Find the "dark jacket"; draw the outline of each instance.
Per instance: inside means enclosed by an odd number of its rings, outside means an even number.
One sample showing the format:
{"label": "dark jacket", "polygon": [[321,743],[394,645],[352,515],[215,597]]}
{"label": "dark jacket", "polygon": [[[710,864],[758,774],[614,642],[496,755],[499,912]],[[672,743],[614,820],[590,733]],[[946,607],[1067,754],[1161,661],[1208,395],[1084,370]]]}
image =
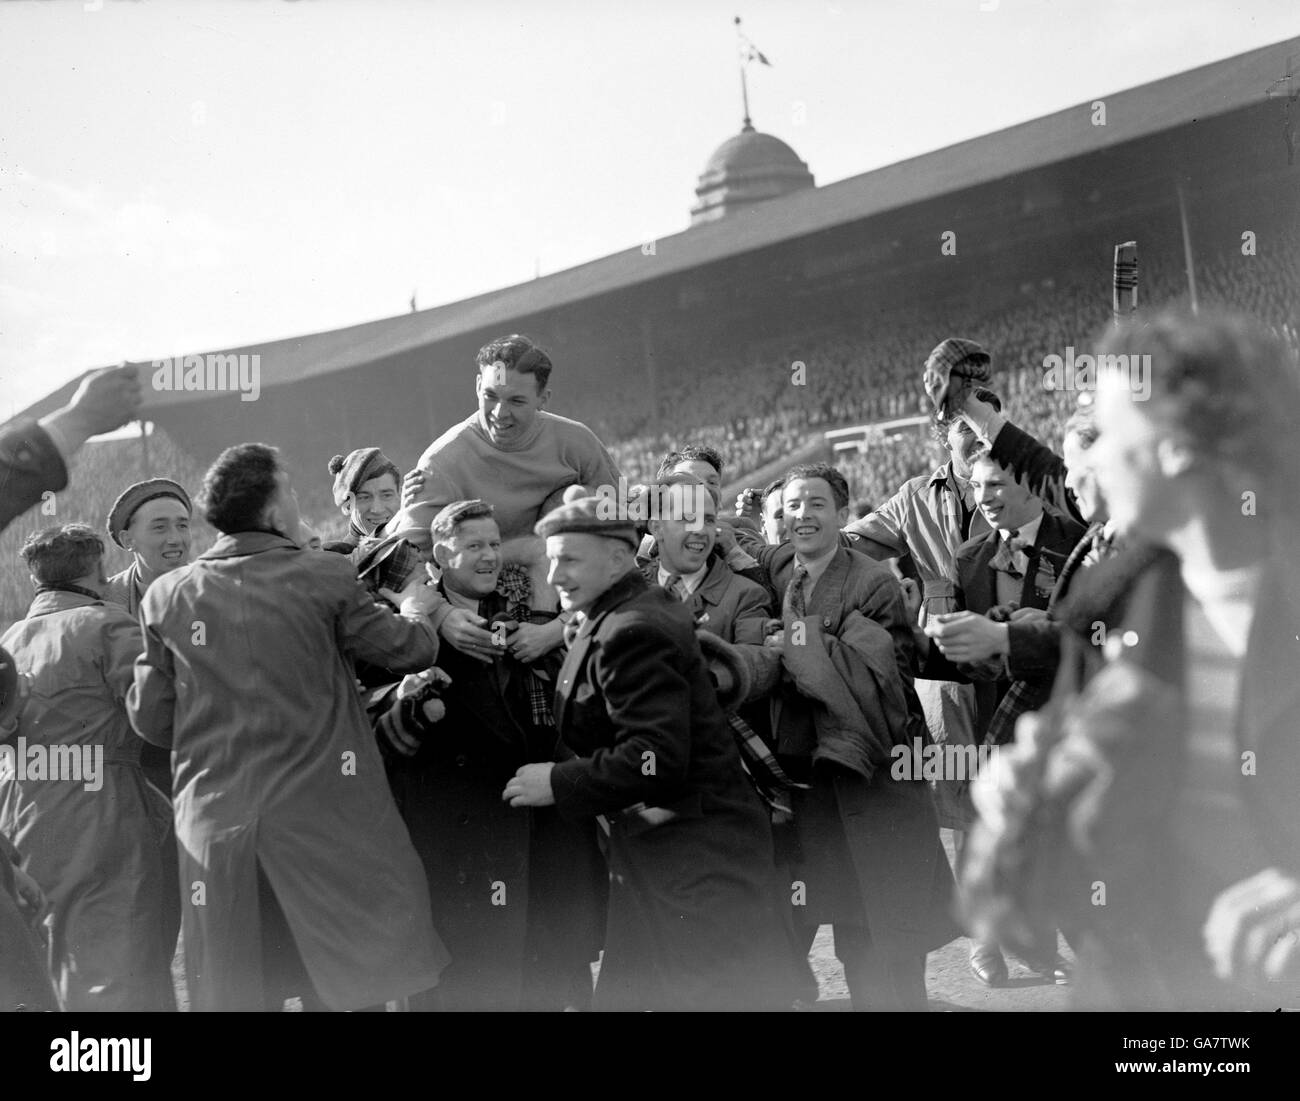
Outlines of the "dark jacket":
{"label": "dark jacket", "polygon": [[609,820],[610,911],[596,1003],[600,1008],[742,1009],[788,1005],[787,968],[770,891],[772,848],[767,816],[741,768],[739,756],[696,639],[690,609],[631,569],[593,604],[565,660],[556,697],[556,720],[564,741],[575,756],[556,765],[550,777],[557,806],[566,819],[603,815]]}
{"label": "dark jacket", "polygon": [[[1020,608],[1046,609],[1056,581],[1084,531],[1082,525],[1049,509],[1044,510],[1033,548],[1026,552],[1030,558],[1017,603]],[[956,555],[957,607],[983,616],[997,604],[996,572],[990,565],[998,549],[1001,536],[995,529],[963,544]],[[984,739],[1000,700],[1011,684],[1003,668],[1001,676],[989,668],[975,668],[950,661],[932,644],[921,673],[928,678],[975,682],[977,708],[975,734],[977,742]],[[1046,590],[1041,584],[1050,576]]]}
{"label": "dark jacket", "polygon": [[45,430],[30,421],[0,427],[0,530],[40,500],[45,491],[60,491],[67,486],[68,474],[65,462]]}
{"label": "dark jacket", "polygon": [[[447,712],[438,723],[417,722],[424,742],[415,757],[398,757],[382,741],[394,794],[427,874],[434,925],[453,959],[431,997],[413,1002],[414,1007],[466,1010],[562,1009],[566,996],[555,980],[567,970],[585,968],[598,956],[603,934],[606,870],[597,845],[595,820],[564,822],[553,808],[514,809],[502,800],[502,790],[522,764],[555,759],[556,728],[532,722],[527,666],[504,652],[487,665],[447,645],[439,653],[438,665],[452,680],[440,693]],[[506,599],[496,591],[478,603],[485,620],[506,609]],[[535,664],[555,682],[563,651],[553,651]]]}

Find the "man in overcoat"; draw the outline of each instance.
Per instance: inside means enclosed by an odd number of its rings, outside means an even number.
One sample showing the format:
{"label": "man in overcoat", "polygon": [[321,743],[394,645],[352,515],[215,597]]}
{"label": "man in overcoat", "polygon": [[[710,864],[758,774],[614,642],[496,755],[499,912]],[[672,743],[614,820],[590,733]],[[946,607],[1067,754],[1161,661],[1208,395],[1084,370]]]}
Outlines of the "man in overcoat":
{"label": "man in overcoat", "polygon": [[567,819],[603,817],[609,832],[610,900],[605,946],[595,997],[596,1009],[726,1010],[772,1008],[790,1005],[788,969],[782,960],[778,919],[770,897],[772,850],[767,816],[745,775],[694,632],[693,616],[682,603],[645,581],[636,567],[637,532],[631,520],[603,516],[602,498],[588,497],[569,502],[547,515],[536,528],[546,540],[551,576],[565,610],[585,613],[561,671],[556,700],[556,724],[573,757],[557,764],[526,764],[507,785],[504,796],[513,806],[556,805]]}
{"label": "man in overcoat", "polygon": [[357,657],[401,673],[429,667],[438,643],[423,611],[428,599],[414,584],[405,592],[399,616],[376,604],[359,583],[350,560],[300,549],[297,498],[275,449],[248,443],[224,451],[204,478],[206,519],[224,535],[198,561],[155,580],[141,606],[146,651],[139,657],[126,705],[137,734],[172,751],[186,969],[192,1008],[202,1010],[261,1009],[267,976],[258,880],[273,894],[315,995],[332,1010],[365,1009],[433,987],[448,957],[432,926],[424,872],[393,801],[352,673]]}

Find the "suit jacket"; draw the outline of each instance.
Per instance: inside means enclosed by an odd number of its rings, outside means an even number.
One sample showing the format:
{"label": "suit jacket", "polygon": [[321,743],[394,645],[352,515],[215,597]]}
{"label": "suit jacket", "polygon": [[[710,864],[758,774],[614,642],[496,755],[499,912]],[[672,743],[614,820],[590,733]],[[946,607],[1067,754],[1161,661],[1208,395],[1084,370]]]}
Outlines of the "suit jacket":
{"label": "suit jacket", "polygon": [[[1186,666],[1183,619],[1186,594],[1175,555],[1156,548],[1136,547],[1086,571],[1066,608],[1060,675],[1027,774],[1042,778],[1025,788],[1027,809],[995,836],[981,827],[967,878],[974,906],[1031,914],[1083,930],[1079,998],[1089,1008],[1149,1009],[1232,1008],[1251,1003],[1240,989],[1217,983],[1209,974],[1200,935],[1206,914],[1190,910],[1185,897],[1188,879],[1169,819],[1187,759]],[[1300,622],[1300,586],[1284,563],[1266,563],[1242,667],[1233,733],[1239,746],[1252,748],[1260,765],[1253,776],[1243,771],[1238,791],[1244,815],[1262,845],[1261,862],[1300,876],[1300,747],[1294,718],[1300,711],[1300,677],[1296,677],[1296,624]],[[1261,869],[1244,865],[1230,874],[1239,881]],[[1106,884],[1106,906],[1095,905],[1097,882]],[[1099,621],[1112,625],[1102,646],[1094,624]],[[1295,988],[1280,987],[1274,1000],[1295,997]]]}
{"label": "suit jacket", "polygon": [[[1032,550],[1027,551],[1030,559],[1021,587],[1019,607],[1046,610],[1056,581],[1085,530],[1080,524],[1045,507]],[[983,615],[997,604],[996,572],[990,564],[998,549],[1001,538],[997,531],[993,530],[962,545],[956,556],[957,602],[959,608]],[[930,678],[974,682],[976,691],[976,741],[981,740],[987,732],[999,702],[1011,683],[1002,666],[1001,675],[991,674],[991,667],[953,664],[932,644],[923,668],[923,675]],[[1045,592],[1042,586],[1047,576],[1045,569],[1050,569],[1051,580]]]}
{"label": "suit jacket", "polygon": [[596,1004],[600,1008],[736,1009],[789,1004],[788,973],[771,893],[772,845],[766,814],[747,780],[698,643],[690,610],[632,569],[600,597],[589,610],[565,660],[556,697],[556,722],[573,757],[554,766],[550,777],[556,805],[566,818],[609,816],[610,912]]}
{"label": "suit jacket", "polygon": [[0,427],[0,530],[40,500],[45,491],[61,491],[68,484],[68,472],[65,462],[45,430],[30,421]]}

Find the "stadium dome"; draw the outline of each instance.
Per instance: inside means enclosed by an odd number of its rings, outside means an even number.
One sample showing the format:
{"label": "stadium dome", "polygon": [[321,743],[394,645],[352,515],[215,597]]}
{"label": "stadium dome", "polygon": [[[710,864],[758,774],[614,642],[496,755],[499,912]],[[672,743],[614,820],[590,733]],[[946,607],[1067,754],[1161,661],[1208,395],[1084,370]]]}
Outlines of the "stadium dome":
{"label": "stadium dome", "polygon": [[697,201],[691,212],[691,225],[717,220],[743,207],[815,186],[813,177],[806,164],[789,145],[774,136],[758,132],[747,122],[741,132],[725,141],[710,157],[695,189]]}

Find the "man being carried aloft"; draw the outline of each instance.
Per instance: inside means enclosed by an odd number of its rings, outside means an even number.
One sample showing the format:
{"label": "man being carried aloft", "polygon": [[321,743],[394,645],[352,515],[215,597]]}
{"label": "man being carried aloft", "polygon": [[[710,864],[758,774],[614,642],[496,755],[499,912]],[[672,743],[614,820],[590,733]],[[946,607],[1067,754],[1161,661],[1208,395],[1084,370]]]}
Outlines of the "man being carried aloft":
{"label": "man being carried aloft", "polygon": [[[476,356],[478,411],[431,443],[403,485],[403,503],[415,523],[427,526],[442,507],[459,500],[482,499],[493,504],[503,543],[503,562],[522,562],[530,568],[535,603],[543,604],[555,595],[547,590],[544,548],[532,529],[544,513],[560,503],[565,488],[580,485],[595,493],[601,486],[619,487],[619,472],[607,449],[587,426],[544,410],[551,393],[548,385],[553,365],[546,353],[528,338],[517,334],[499,338],[482,347]],[[442,603],[430,616],[443,639],[485,661],[496,651],[485,623],[471,612]],[[520,627],[525,636],[544,629],[532,624]]]}

